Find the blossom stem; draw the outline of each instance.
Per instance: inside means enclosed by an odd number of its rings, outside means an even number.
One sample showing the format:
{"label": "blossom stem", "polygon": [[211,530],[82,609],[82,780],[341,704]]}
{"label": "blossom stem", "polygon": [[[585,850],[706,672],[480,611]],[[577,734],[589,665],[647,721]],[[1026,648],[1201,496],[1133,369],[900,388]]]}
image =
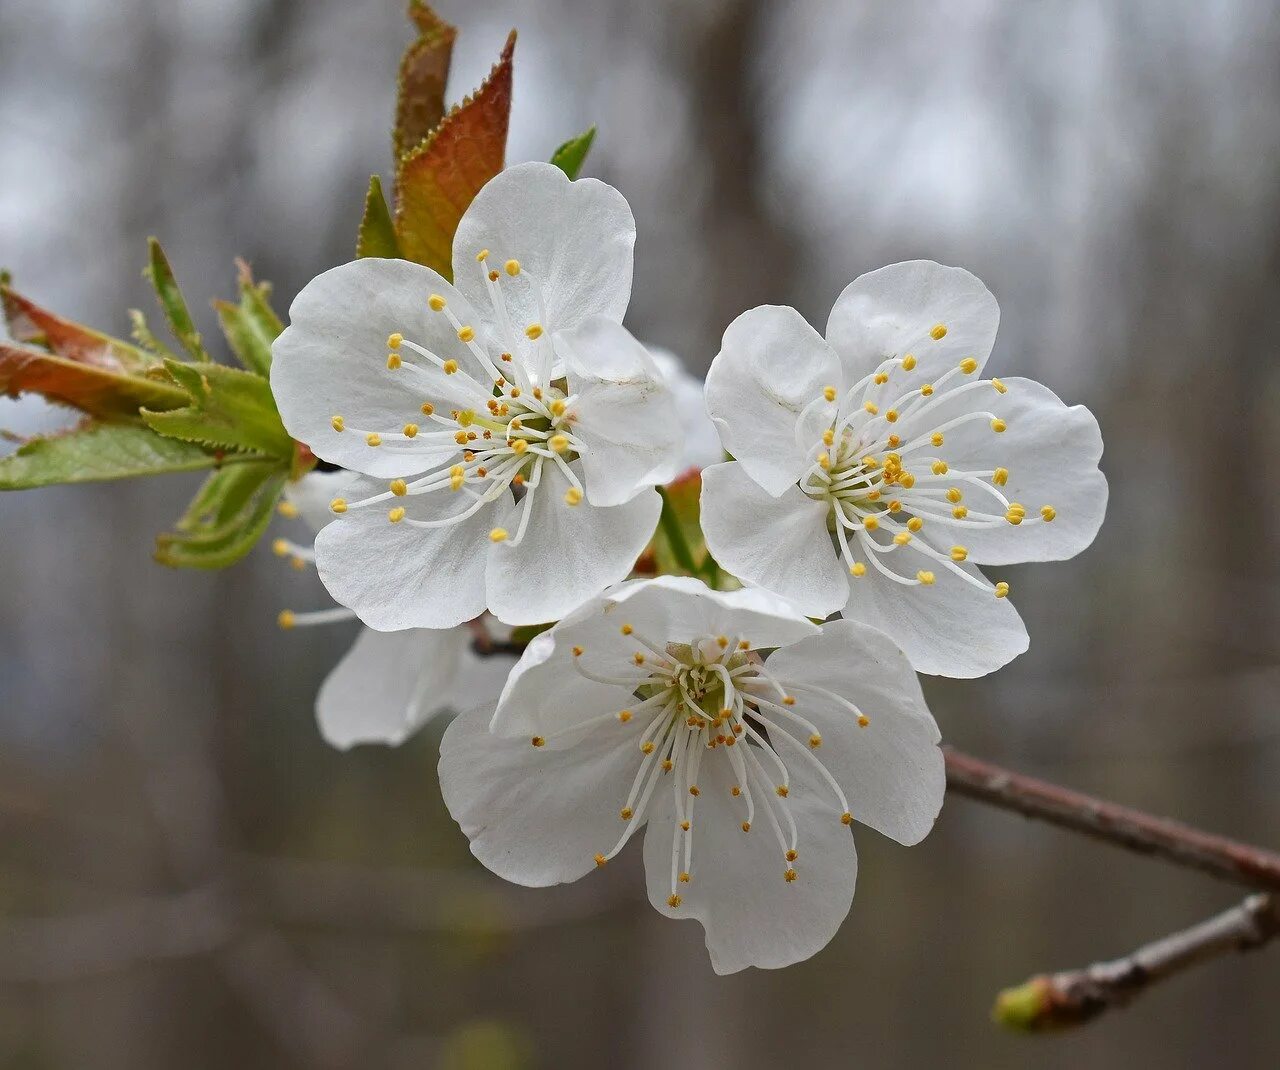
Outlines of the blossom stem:
{"label": "blossom stem", "polygon": [[692,552],[681,528],[679,519],[664,487],[658,485],[657,489],[662,499],[662,507],[660,517],[660,526],[668,542],[673,555],[681,568],[688,573],[695,575],[700,571],[693,559]]}

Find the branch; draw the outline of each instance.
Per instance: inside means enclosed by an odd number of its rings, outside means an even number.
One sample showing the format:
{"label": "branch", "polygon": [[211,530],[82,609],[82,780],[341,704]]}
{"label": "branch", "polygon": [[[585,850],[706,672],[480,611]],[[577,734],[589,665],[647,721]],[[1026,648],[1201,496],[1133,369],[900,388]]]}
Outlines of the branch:
{"label": "branch", "polygon": [[948,787],[953,792],[1087,835],[1139,853],[1152,855],[1172,863],[1204,872],[1240,886],[1280,893],[1280,855],[1262,848],[1211,834],[1192,827],[1010,771],[944,746]]}
{"label": "branch", "polygon": [[1280,903],[1270,895],[1255,894],[1228,910],[1194,926],[1152,942],[1119,959],[1093,964],[1087,968],[1034,977],[1022,985],[999,993],[991,1016],[999,1024],[1018,1031],[1041,1031],[1070,1028],[1087,1022],[1113,1007],[1125,1006],[1152,985],[1195,965],[1231,953],[1258,949],[1280,934]]}

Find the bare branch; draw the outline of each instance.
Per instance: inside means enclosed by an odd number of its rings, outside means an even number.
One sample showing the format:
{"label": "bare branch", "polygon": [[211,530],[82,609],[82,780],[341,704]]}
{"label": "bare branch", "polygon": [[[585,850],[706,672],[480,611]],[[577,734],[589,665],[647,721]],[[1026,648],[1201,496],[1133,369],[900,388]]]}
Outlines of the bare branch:
{"label": "bare branch", "polygon": [[949,790],[985,803],[1048,822],[1139,853],[1152,855],[1175,864],[1204,872],[1237,885],[1280,893],[1280,854],[1223,837],[1014,772],[944,746]]}
{"label": "bare branch", "polygon": [[999,994],[992,1015],[996,1023],[1018,1031],[1043,1031],[1070,1028],[1089,1021],[1111,1008],[1125,1006],[1154,984],[1198,964],[1232,952],[1242,952],[1260,948],[1280,934],[1280,904],[1271,896],[1257,893],[1236,906],[1194,926],[1152,942],[1119,959],[1097,963],[1083,969],[1038,976]]}

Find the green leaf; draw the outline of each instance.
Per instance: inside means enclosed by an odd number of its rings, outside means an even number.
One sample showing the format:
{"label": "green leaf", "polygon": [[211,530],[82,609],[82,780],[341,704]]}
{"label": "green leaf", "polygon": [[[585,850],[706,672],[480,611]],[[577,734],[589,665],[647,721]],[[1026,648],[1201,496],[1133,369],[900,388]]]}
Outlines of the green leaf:
{"label": "green leaf", "polygon": [[248,263],[241,259],[236,260],[242,305],[256,334],[269,345],[284,330],[284,324],[271,306],[269,300],[272,289],[270,282],[255,283]]}
{"label": "green leaf", "polygon": [[358,258],[372,257],[397,258],[401,256],[392,218],[384,197],[379,176],[373,174],[370,178],[363,215],[357,237],[356,254]]}
{"label": "green leaf", "polygon": [[188,391],[191,405],[166,412],[142,411],[141,416],[153,430],[167,436],[218,448],[260,452],[290,465],[294,455],[294,443],[281,422],[268,382],[259,375],[218,364],[166,361],[166,367],[175,380]]}
{"label": "green leaf", "polygon": [[0,461],[0,490],[19,490],[52,485],[100,481],[206,469],[218,463],[214,455],[194,444],[164,438],[138,424],[89,424],[63,434],[34,439]]}
{"label": "green leaf", "polygon": [[152,236],[149,240],[149,263],[143,274],[151,283],[173,334],[194,360],[203,361],[208,359],[184,298],[168,261],[157,239]]}
{"label": "green leaf", "polygon": [[581,134],[565,142],[556,149],[550,162],[561,169],[572,180],[578,177],[596,135],[596,129],[594,125]]}
{"label": "green leaf", "polygon": [[0,395],[38,394],[53,402],[71,406],[93,416],[108,420],[136,419],[139,408],[143,406],[158,410],[173,409],[187,402],[184,390],[165,379],[131,374],[54,355],[42,350],[7,344],[0,340]]}
{"label": "green leaf", "polygon": [[130,309],[128,313],[131,324],[131,336],[137,344],[150,354],[162,361],[166,359],[177,359],[176,355],[172,350],[157,339],[153,333],[143,312],[138,309]]}
{"label": "green leaf", "polygon": [[232,464],[211,473],[194,496],[187,509],[174,525],[176,531],[185,535],[206,534],[225,525],[245,507],[266,480],[281,470],[273,459]]}
{"label": "green leaf", "polygon": [[[194,533],[168,533],[157,536],[156,561],[174,567],[217,569],[227,567],[244,557],[264,534],[271,521],[275,506],[288,476],[277,468],[274,473],[265,465],[250,463],[242,467],[266,470],[266,474],[254,484],[249,477],[238,483],[227,483],[224,488],[227,495],[213,510],[215,518],[222,514],[221,521],[202,524]],[[232,512],[228,504],[233,492],[240,507]]]}

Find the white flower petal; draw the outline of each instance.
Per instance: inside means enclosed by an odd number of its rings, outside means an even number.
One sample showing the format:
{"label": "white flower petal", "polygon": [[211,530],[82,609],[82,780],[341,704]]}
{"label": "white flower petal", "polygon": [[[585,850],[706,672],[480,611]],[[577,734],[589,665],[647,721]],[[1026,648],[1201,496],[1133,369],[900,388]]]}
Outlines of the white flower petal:
{"label": "white flower petal", "polygon": [[[475,317],[463,297],[431,269],[411,262],[368,258],[348,263],[317,276],[298,294],[290,308],[290,324],[273,344],[271,384],[286,430],[324,460],[370,475],[396,476],[423,471],[456,451],[456,444],[419,438],[409,445],[392,444],[391,437],[407,424],[422,421],[421,405],[428,400],[439,409],[483,407],[488,395],[469,384],[466,374],[446,375],[438,366],[403,349],[404,367],[394,371],[387,368],[387,337],[395,331],[435,353],[442,360],[457,360],[460,370],[486,382],[487,377],[444,315],[430,311],[426,303],[431,293],[443,295],[464,323]],[[364,438],[369,431],[385,436],[383,447],[369,447]],[[333,416],[342,416],[347,429],[339,433],[332,425]]]}
{"label": "white flower petal", "polygon": [[691,881],[676,886],[682,902],[676,907],[669,906],[674,818],[673,788],[664,783],[646,831],[644,853],[649,898],[654,908],[671,919],[694,918],[703,925],[713,968],[719,974],[733,973],[747,967],[780,968],[809,958],[828,944],[851,908],[858,863],[850,829],[843,825],[829,789],[808,764],[794,763],[788,800],[798,828],[797,880],[788,883],[783,876],[788,863],[762,809],[769,801],[757,797],[756,819],[750,832],[740,831],[746,813],[744,799],[732,797],[733,769],[721,753],[705,758],[698,777],[701,793],[694,809]]}
{"label": "white flower petal", "polygon": [[797,444],[796,425],[801,412],[830,385],[839,391],[843,384],[838,356],[796,310],[783,306],[759,306],[740,315],[725,331],[721,349],[706,376],[706,406],[725,449],[744,466],[746,473],[771,494],[778,495],[795,482],[812,461],[808,452],[834,410],[817,411]]}
{"label": "white flower petal", "polygon": [[[689,642],[708,636],[723,636],[736,642],[746,641],[755,649],[769,649],[819,632],[817,626],[779,598],[760,590],[713,591],[692,577],[663,576],[648,580],[628,581],[587,602],[533,640],[510,675],[494,716],[493,731],[506,736],[562,736],[588,720],[635,706],[634,686],[604,684],[583,677],[577,665],[599,677],[638,679],[649,670],[636,667],[632,657],[638,652],[650,658],[653,653],[636,635],[658,644]],[[622,625],[634,630],[631,635],[623,634]],[[656,709],[640,719],[652,719]]]}
{"label": "white flower petal", "polygon": [[719,563],[738,578],[783,596],[811,617],[824,617],[842,607],[848,597],[849,577],[827,530],[828,503],[811,499],[793,485],[774,498],[750,479],[740,463],[731,462],[708,467],[702,474],[701,522],[708,548]]}
{"label": "white flower petal", "polygon": [[361,477],[356,473],[344,470],[327,472],[312,471],[297,481],[286,486],[284,494],[286,499],[297,508],[302,520],[313,532],[317,532],[335,518],[329,506],[333,499],[344,495],[353,483]]}
{"label": "white flower petal", "polygon": [[[872,400],[885,406],[894,398],[932,382],[968,356],[976,360],[979,373],[991,353],[999,322],[999,305],[982,282],[966,270],[921,260],[891,265],[863,275],[850,284],[835,301],[827,326],[826,339],[840,356],[849,385],[872,373],[887,359],[913,355],[917,361],[914,370],[889,369],[889,381],[872,394]],[[932,332],[941,327],[946,331],[939,339]]]}
{"label": "white flower petal", "polygon": [[[319,532],[315,544],[318,574],[331,595],[340,603],[352,609],[372,628],[388,631],[410,628],[449,628],[478,616],[485,609],[485,572],[489,538],[500,506],[489,502],[467,519],[445,527],[417,528],[406,522],[392,524],[388,519],[389,509],[403,506],[409,519],[429,521],[457,515],[473,504],[470,498],[447,491],[395,498],[362,508],[352,508]],[[384,482],[365,480],[349,490],[352,500],[387,490]]]}
{"label": "white flower petal", "polygon": [[[916,675],[904,654],[883,634],[854,621],[840,620],[825,624],[821,634],[778,651],[768,659],[767,670],[785,686],[794,682],[795,712],[818,727],[822,742],[812,753],[831,773],[844,792],[855,819],[908,846],[920,842],[932,827],[944,799],[945,771],[938,728],[925,704]],[[811,732],[785,714],[773,712],[770,720],[808,747]],[[865,727],[859,727],[856,713],[828,696],[804,689],[804,682],[812,682],[854,704],[869,719]]]}
{"label": "white flower petal", "polygon": [[685,369],[683,362],[671,350],[645,343],[648,352],[674,394],[677,413],[684,432],[684,446],[680,463],[680,471],[692,468],[701,469],[724,460],[724,455],[715,426],[706,412],[703,382]]}
{"label": "white flower petal", "polygon": [[326,679],[317,697],[316,712],[321,734],[330,745],[342,749],[369,742],[397,746],[434,716],[443,711],[469,637],[464,629],[413,629],[395,632],[379,632],[365,627],[351,648]]}
{"label": "white flower petal", "polygon": [[556,334],[555,345],[567,369],[570,394],[578,396],[571,410],[577,417],[572,432],[586,447],[581,456],[587,499],[595,506],[613,506],[628,501],[643,488],[671,481],[678,472],[683,437],[674,397],[666,381],[645,348],[621,325],[602,316],[592,316],[574,329]]}
{"label": "white flower petal", "polygon": [[473,855],[496,874],[521,885],[539,887],[576,880],[595,868],[594,854],[610,850],[626,827],[618,815],[641,757],[636,741],[639,725],[619,727],[619,733],[595,732],[567,750],[532,746],[529,740],[502,739],[487,730],[492,711],[487,705],[462,714],[450,724],[443,737],[439,767],[442,796],[450,812],[470,841]]}
{"label": "white flower petal", "polygon": [[[859,621],[886,634],[904,652],[919,673],[969,679],[993,672],[1026,650],[1030,641],[1025,626],[1008,598],[997,598],[990,590],[982,590],[961,579],[946,567],[904,548],[882,556],[882,562],[898,574],[913,576],[919,568],[933,572],[936,581],[931,585],[904,586],[883,576],[869,563],[865,575],[849,580],[849,599],[841,614],[846,618]],[[968,564],[959,567],[978,576],[978,571]]]}
{"label": "white flower petal", "polygon": [[[1066,406],[1050,389],[1032,380],[1014,376],[1004,380],[1005,394],[989,387],[940,401],[925,419],[935,427],[967,412],[983,409],[1004,420],[1007,429],[997,435],[986,418],[948,429],[942,448],[927,450],[958,470],[989,472],[999,467],[1008,469],[1008,484],[997,489],[1011,502],[1023,503],[1031,520],[1016,526],[1004,524],[988,529],[956,527],[949,530],[955,542],[967,547],[972,562],[995,564],[1068,559],[1092,543],[1105,515],[1108,495],[1107,480],[1097,467],[1103,450],[1101,433],[1094,415],[1084,406]],[[988,491],[967,483],[957,483],[966,505],[975,511],[1002,514],[1005,506]],[[1052,506],[1056,514],[1052,522],[1042,523],[1036,518],[1044,505]]]}
{"label": "white flower petal", "polygon": [[[477,308],[491,309],[484,273],[496,269],[510,320],[518,335],[511,343],[525,349],[524,328],[537,322],[548,332],[572,328],[596,313],[621,323],[631,292],[635,222],[628,203],[616,189],[590,177],[571,182],[557,166],[534,162],[506,168],[480,190],[460,221],[452,243],[455,283]],[[508,259],[519,262],[520,272],[512,277],[503,270]],[[490,254],[482,264],[475,257],[485,249]]]}
{"label": "white flower petal", "polygon": [[[510,625],[534,624],[558,619],[585,600],[626,576],[653,534],[661,509],[661,499],[654,489],[645,489],[625,504],[604,508],[583,501],[574,507],[563,499],[571,484],[553,461],[543,465],[541,484],[533,494],[532,504],[508,500],[496,524],[509,532],[512,540],[495,545],[486,574],[490,612]],[[522,511],[533,508],[523,538],[516,542]],[[581,480],[581,460],[571,465]]]}

